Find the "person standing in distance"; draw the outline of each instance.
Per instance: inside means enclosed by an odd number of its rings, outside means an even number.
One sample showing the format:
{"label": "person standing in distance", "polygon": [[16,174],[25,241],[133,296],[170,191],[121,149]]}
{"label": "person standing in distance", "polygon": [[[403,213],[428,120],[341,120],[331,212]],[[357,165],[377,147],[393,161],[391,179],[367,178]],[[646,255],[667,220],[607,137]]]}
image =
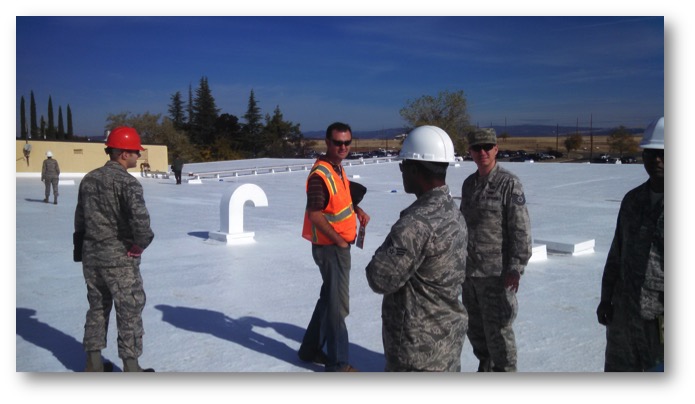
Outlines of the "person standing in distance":
{"label": "person standing in distance", "polygon": [[643,149],[642,155],[644,167],[649,177],[646,182],[628,192],[621,202],[614,236],[603,271],[600,302],[597,308],[598,323],[606,326],[606,345],[604,371],[612,372],[664,371],[664,340],[663,335],[664,299],[664,117],[649,124],[640,145]]}
{"label": "person standing in distance", "polygon": [[176,184],[179,185],[182,183],[182,170],[185,163],[185,161],[181,158],[179,154],[176,154],[172,165],[172,170],[175,174]]}
{"label": "person standing in distance", "polygon": [[382,308],[382,338],[386,360],[386,371],[439,371],[460,372],[460,359],[467,326],[467,314],[461,300],[461,286],[465,280],[467,233],[466,223],[451,195],[445,178],[449,163],[454,161],[454,146],[446,132],[436,126],[421,126],[411,131],[404,141],[400,154],[403,185],[406,193],[416,194],[417,199],[402,212],[383,243],[376,251],[366,269],[367,280],[372,290],[383,295]]}
{"label": "person standing in distance", "polygon": [[469,151],[477,167],[477,171],[464,180],[462,187],[462,200],[460,208],[466,220],[469,233],[468,243],[467,276],[463,288],[463,302],[468,312],[469,318],[467,335],[473,347],[473,352],[479,360],[479,372],[499,371],[513,372],[517,371],[517,354],[515,338],[512,326],[518,311],[517,293],[521,276],[531,256],[532,246],[530,220],[526,205],[526,200],[521,182],[517,176],[497,164],[496,157],[498,151],[496,133],[491,129],[474,129],[468,136]]}
{"label": "person standing in distance", "polygon": [[50,150],[46,152],[46,159],[44,160],[42,165],[41,180],[45,185],[45,196],[44,203],[48,203],[51,187],[53,188],[54,199],[53,203],[57,205],[58,189],[60,170],[58,162],[54,159],[51,151]]}
{"label": "person standing in distance", "polygon": [[118,354],[123,362],[123,370],[127,372],[154,371],[150,369],[142,369],[137,361],[143,350],[142,338],[144,333],[142,315],[146,300],[140,269],[141,255],[153,240],[154,234],[150,226],[150,217],[146,207],[141,183],[126,170],[135,167],[142,148],[140,138],[135,129],[128,127],[117,127],[108,136],[105,150],[110,159],[104,166],[87,173],[80,183],[75,218],[75,261],[82,261],[89,305],[87,312],[83,344],[87,354],[86,372],[100,372],[105,370],[100,351],[106,347],[107,332],[111,308],[115,304],[118,333]]}
{"label": "person standing in distance", "polygon": [[353,372],[357,370],[349,364],[349,346],[348,335],[345,319],[349,313],[349,276],[351,264],[350,246],[356,239],[356,218],[364,228],[371,218],[360,208],[353,205],[349,181],[342,167],[342,162],[348,155],[352,138],[351,128],[347,124],[335,122],[326,129],[326,155],[318,158],[309,173],[306,187],[307,199],[302,236],[312,243],[312,256],[319,269],[323,282],[319,297],[299,350],[298,355],[301,360],[325,365],[325,371],[334,372]]}

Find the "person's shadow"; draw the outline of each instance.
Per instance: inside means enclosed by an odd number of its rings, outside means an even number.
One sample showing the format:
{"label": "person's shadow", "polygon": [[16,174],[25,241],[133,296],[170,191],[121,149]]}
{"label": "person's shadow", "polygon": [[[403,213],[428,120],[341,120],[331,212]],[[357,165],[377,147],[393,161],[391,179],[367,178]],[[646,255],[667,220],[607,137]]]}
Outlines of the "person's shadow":
{"label": "person's shadow", "polygon": [[[304,334],[304,329],[292,324],[277,322],[270,322],[254,317],[247,316],[236,319],[231,318],[220,312],[210,310],[185,307],[177,307],[159,304],[154,307],[163,313],[162,320],[182,329],[189,331],[209,334],[224,340],[230,341],[263,354],[271,356],[299,367],[321,372],[324,368],[320,365],[302,362],[297,355],[297,351],[284,343],[255,332],[253,327],[271,328],[278,333],[288,339],[301,342]],[[354,344],[350,344],[350,350],[351,364],[361,371],[374,372],[383,371],[385,362],[383,354],[374,352]]]}
{"label": "person's shadow", "polygon": [[29,198],[25,198],[25,201],[32,202],[36,202],[45,203],[43,199],[37,199]]}
{"label": "person's shadow", "polygon": [[[42,322],[35,318],[36,314],[36,310],[25,308],[16,308],[16,334],[25,340],[52,353],[57,360],[67,369],[76,372],[83,372],[86,361],[86,355],[82,343],[71,336]],[[117,370],[115,364],[113,370]]]}

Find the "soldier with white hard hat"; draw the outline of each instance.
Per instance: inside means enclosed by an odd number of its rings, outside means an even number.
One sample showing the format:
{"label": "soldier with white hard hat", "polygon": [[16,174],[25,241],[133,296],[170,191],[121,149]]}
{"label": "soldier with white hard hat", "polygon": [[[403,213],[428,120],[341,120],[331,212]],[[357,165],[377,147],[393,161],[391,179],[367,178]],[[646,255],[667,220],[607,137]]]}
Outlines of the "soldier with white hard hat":
{"label": "soldier with white hard hat", "polygon": [[461,300],[461,285],[465,279],[467,229],[465,221],[452,198],[445,180],[448,165],[455,160],[453,143],[446,132],[436,126],[421,126],[410,132],[403,144],[399,157],[403,160],[400,165],[405,192],[415,194],[417,199],[402,212],[383,243],[377,250],[366,268],[367,281],[372,290],[383,295],[382,310],[382,337],[386,359],[386,371],[460,371],[460,358],[467,325],[467,314]]}
{"label": "soldier with white hard hat", "polygon": [[664,371],[664,225],[664,118],[660,117],[648,126],[641,142],[643,163],[649,178],[646,182],[628,192],[623,199],[619,211],[615,233],[605,265],[601,285],[601,299],[597,309],[598,322],[606,327],[605,371]]}
{"label": "soldier with white hard hat", "polygon": [[46,153],[46,159],[44,160],[42,165],[41,180],[45,185],[45,199],[43,200],[44,204],[49,202],[49,197],[52,187],[54,199],[53,203],[57,205],[59,177],[60,173],[59,163],[53,157],[52,153],[49,149]]}

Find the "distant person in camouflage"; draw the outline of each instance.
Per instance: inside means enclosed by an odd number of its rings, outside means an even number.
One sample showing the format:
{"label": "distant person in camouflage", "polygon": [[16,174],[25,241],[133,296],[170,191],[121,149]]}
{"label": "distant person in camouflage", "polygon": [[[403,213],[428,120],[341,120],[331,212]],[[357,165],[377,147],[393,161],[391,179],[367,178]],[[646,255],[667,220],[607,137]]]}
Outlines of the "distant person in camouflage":
{"label": "distant person in camouflage", "polygon": [[496,163],[498,149],[495,129],[476,129],[467,135],[469,151],[478,169],[463,182],[461,209],[469,230],[467,269],[466,281],[463,285],[463,301],[469,316],[468,331],[467,335],[473,347],[473,353],[479,359],[479,372],[498,371],[513,372],[517,370],[517,355],[515,337],[512,326],[517,314],[518,306],[516,295],[520,278],[531,256],[532,248],[530,220],[523,188],[518,177]]}
{"label": "distant person in camouflage", "polygon": [[444,371],[457,372],[461,370],[460,360],[467,323],[466,311],[461,301],[461,285],[465,279],[467,230],[465,221],[452,198],[445,181],[448,164],[454,161],[454,148],[449,136],[438,127],[423,126],[412,130],[404,142],[400,154],[403,160],[400,166],[405,192],[415,194],[418,199],[404,210],[383,243],[377,250],[366,268],[367,281],[372,290],[384,295],[382,305],[382,337],[386,359],[386,371]]}
{"label": "distant person in camouflage", "polygon": [[125,372],[153,371],[139,367],[138,359],[142,353],[143,324],[141,315],[146,299],[139,267],[142,253],[150,244],[154,237],[144,199],[142,185],[126,170],[136,166],[142,149],[139,136],[133,128],[120,127],[113,130],[107,138],[106,152],[111,159],[104,166],[88,173],[80,183],[77,206],[75,211],[74,260],[83,262],[83,272],[86,282],[89,307],[87,312],[83,344],[87,354],[86,371],[99,372],[107,370],[101,357],[101,350],[106,347],[107,332],[111,308],[115,304],[118,333],[118,356],[122,358]]}
{"label": "distant person in camouflage", "polygon": [[53,188],[54,202],[57,205],[58,189],[60,170],[58,162],[54,159],[51,151],[49,150],[46,154],[46,158],[43,162],[42,166],[41,179],[45,185],[45,199],[42,201],[48,204],[51,188]]}
{"label": "distant person in camouflage", "polygon": [[664,120],[663,116],[647,128],[641,144],[644,167],[650,178],[646,182],[628,192],[623,199],[619,211],[615,233],[604,269],[601,287],[601,299],[597,309],[598,322],[606,327],[605,371],[663,371],[664,357],[663,323],[664,315]]}

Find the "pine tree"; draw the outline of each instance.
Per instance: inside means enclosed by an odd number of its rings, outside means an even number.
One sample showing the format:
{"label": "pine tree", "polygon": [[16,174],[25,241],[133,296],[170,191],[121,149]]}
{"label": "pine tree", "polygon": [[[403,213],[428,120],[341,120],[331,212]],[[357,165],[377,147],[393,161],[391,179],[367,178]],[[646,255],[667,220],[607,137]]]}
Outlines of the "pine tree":
{"label": "pine tree", "polygon": [[188,117],[187,122],[188,128],[189,130],[193,121],[193,103],[192,88],[190,84],[189,85],[188,98],[188,102],[187,107]]}
{"label": "pine tree", "polygon": [[72,119],[72,115],[70,107],[68,103],[66,111],[67,127],[67,131],[66,138],[69,139],[73,139],[74,136]]}
{"label": "pine tree", "polygon": [[20,108],[20,137],[25,140],[29,139],[28,138],[28,133],[26,123],[25,101],[24,97],[22,95],[21,99]]}
{"label": "pine tree", "polygon": [[293,157],[300,152],[303,137],[298,124],[294,124],[285,120],[279,106],[276,106],[272,117],[266,114],[266,122],[262,138],[264,142],[264,149],[269,157]]}
{"label": "pine tree", "polygon": [[33,91],[31,91],[30,108],[30,134],[32,139],[36,139],[39,138],[39,131],[37,123],[37,116],[36,105],[34,97]]}
{"label": "pine tree", "polygon": [[58,115],[58,124],[57,135],[57,139],[62,140],[66,139],[65,138],[65,133],[63,119],[62,112],[62,108],[63,107],[59,106]]}
{"label": "pine tree", "polygon": [[48,105],[48,126],[46,130],[46,138],[50,140],[52,140],[56,138],[56,130],[55,126],[54,121],[53,109],[51,96],[49,96]]}
{"label": "pine tree", "polygon": [[185,120],[183,104],[180,91],[178,91],[171,96],[171,103],[168,107],[169,116],[171,119],[173,124],[176,129],[185,129],[186,120]]}
{"label": "pine tree", "polygon": [[202,76],[199,87],[196,91],[196,96],[193,102],[193,118],[191,125],[190,134],[194,143],[201,145],[211,145],[215,137],[215,125],[217,121],[219,111],[216,106],[215,102],[208,84],[208,79]]}
{"label": "pine tree", "polygon": [[41,115],[40,123],[39,136],[40,139],[46,139],[46,123],[45,119],[43,115]]}
{"label": "pine tree", "polygon": [[247,111],[243,118],[247,121],[243,128],[243,132],[245,149],[251,152],[252,157],[257,157],[262,141],[261,136],[263,131],[262,118],[258,105],[255,99],[255,95],[253,90],[251,90],[249,98]]}

